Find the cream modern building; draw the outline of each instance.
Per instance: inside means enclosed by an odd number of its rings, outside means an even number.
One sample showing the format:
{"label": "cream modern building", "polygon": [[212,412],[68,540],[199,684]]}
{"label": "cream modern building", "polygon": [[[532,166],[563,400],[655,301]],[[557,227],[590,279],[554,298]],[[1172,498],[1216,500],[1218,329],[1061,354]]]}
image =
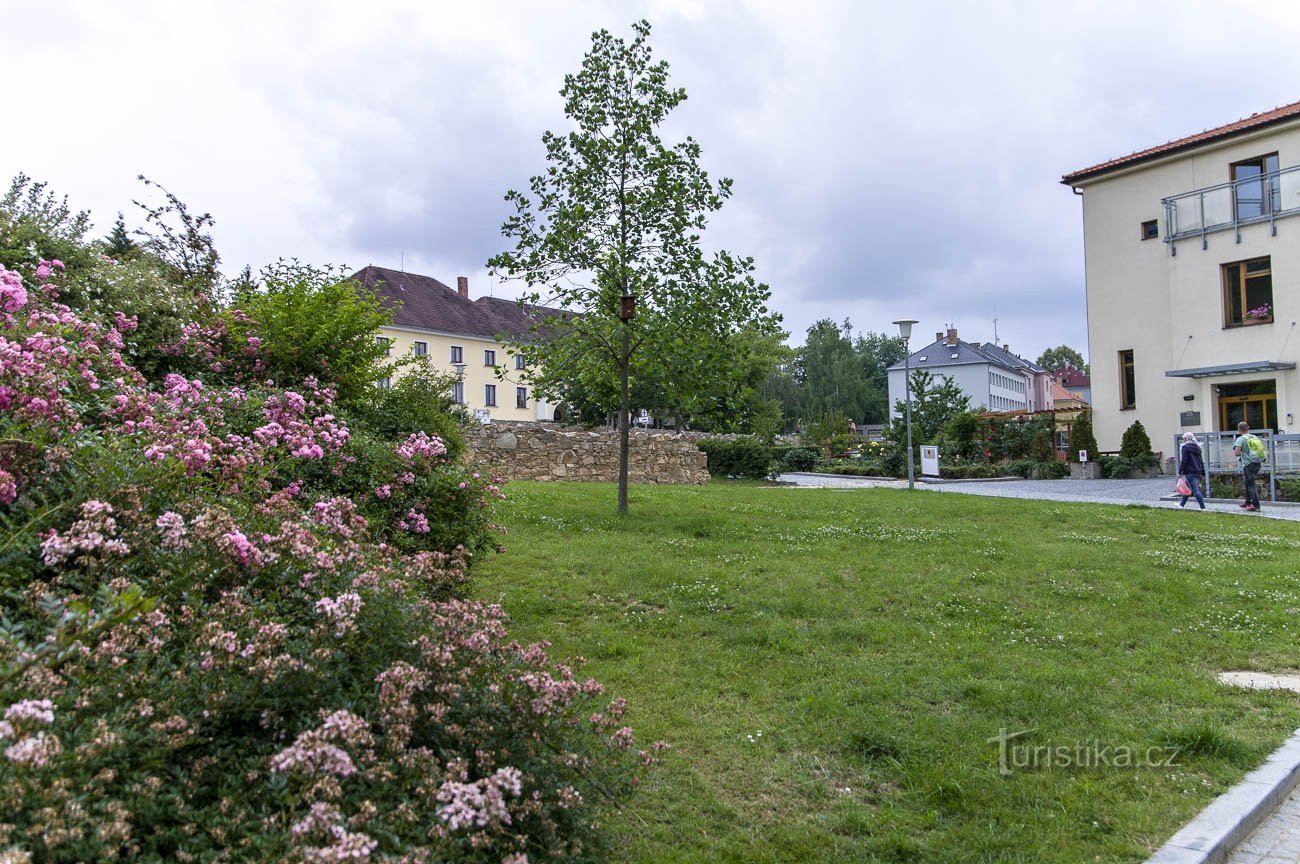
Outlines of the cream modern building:
{"label": "cream modern building", "polygon": [[537,397],[521,377],[527,359],[521,354],[509,355],[504,337],[527,335],[528,319],[515,302],[485,297],[470,301],[467,277],[458,277],[456,290],[433,278],[369,265],[351,278],[374,293],[394,311],[394,324],[381,330],[376,338],[387,340],[390,356],[414,355],[428,357],[434,367],[457,377],[452,396],[482,421],[554,421],[555,407]]}
{"label": "cream modern building", "polygon": [[1157,450],[1170,451],[1176,433],[1234,429],[1243,418],[1255,429],[1299,432],[1300,378],[1295,367],[1300,355],[1300,226],[1300,207],[1300,102],[1066,174],[1062,181],[1082,197],[1094,432],[1103,451],[1118,450],[1123,432],[1135,420],[1141,420]]}

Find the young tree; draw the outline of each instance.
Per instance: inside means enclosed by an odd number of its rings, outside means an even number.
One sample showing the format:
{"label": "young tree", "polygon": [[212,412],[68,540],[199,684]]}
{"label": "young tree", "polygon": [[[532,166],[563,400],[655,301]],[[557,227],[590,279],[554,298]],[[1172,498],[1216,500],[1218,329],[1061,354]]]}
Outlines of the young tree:
{"label": "young tree", "polygon": [[1050,371],[1055,372],[1069,366],[1082,371],[1087,371],[1087,367],[1081,354],[1070,346],[1061,345],[1056,347],[1045,350],[1036,361],[1038,365]]}
{"label": "young tree", "polygon": [[[494,275],[525,280],[531,290],[524,302],[562,308],[571,314],[548,317],[523,347],[535,361],[528,374],[538,392],[562,402],[572,389],[599,397],[616,390],[620,439],[618,511],[626,513],[631,389],[637,380],[667,379],[679,393],[701,396],[726,388],[732,361],[727,349],[734,334],[747,327],[776,328],[780,318],[767,310],[768,288],[754,281],[752,260],[723,251],[706,258],[699,238],[709,215],[731,195],[731,180],[713,182],[700,166],[700,146],[692,138],[667,146],[656,131],[670,112],[686,98],[685,90],[668,86],[668,63],[652,61],[648,21],[633,24],[635,38],[629,43],[603,30],[594,34],[580,71],[566,77],[561,93],[572,128],[567,134],[544,134],[548,170],[530,180],[531,197],[512,189],[505,198],[516,208],[501,230],[516,246],[488,261]],[[663,372],[671,360],[671,379]]]}
{"label": "young tree", "polygon": [[123,214],[120,210],[111,232],[105,239],[105,253],[114,259],[121,259],[137,249],[137,245],[131,237],[126,227]]}

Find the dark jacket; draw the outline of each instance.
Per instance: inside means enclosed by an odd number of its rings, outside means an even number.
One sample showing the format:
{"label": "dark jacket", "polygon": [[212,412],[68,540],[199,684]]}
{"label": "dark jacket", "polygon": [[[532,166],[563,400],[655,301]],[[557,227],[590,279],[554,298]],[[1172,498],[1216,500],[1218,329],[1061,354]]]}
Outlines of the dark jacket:
{"label": "dark jacket", "polygon": [[1178,473],[1184,476],[1188,475],[1205,476],[1205,471],[1201,448],[1196,442],[1188,442],[1182,445]]}

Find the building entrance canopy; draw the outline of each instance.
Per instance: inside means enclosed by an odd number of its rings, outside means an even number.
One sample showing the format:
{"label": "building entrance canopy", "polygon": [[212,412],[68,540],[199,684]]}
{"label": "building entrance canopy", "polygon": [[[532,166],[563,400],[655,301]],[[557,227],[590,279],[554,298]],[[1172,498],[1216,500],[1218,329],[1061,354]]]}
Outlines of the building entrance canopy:
{"label": "building entrance canopy", "polygon": [[1165,376],[1170,377],[1203,378],[1248,373],[1257,373],[1292,370],[1296,369],[1296,364],[1292,362],[1256,361],[1215,366],[1191,368],[1165,371]]}

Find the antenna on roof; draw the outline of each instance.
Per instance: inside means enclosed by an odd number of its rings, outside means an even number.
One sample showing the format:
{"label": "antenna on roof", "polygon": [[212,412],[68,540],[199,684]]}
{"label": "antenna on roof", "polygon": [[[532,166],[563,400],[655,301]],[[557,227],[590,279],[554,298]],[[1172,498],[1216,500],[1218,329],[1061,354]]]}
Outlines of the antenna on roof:
{"label": "antenna on roof", "polygon": [[399,258],[400,262],[399,267],[400,271],[404,273],[404,250],[399,250]]}

